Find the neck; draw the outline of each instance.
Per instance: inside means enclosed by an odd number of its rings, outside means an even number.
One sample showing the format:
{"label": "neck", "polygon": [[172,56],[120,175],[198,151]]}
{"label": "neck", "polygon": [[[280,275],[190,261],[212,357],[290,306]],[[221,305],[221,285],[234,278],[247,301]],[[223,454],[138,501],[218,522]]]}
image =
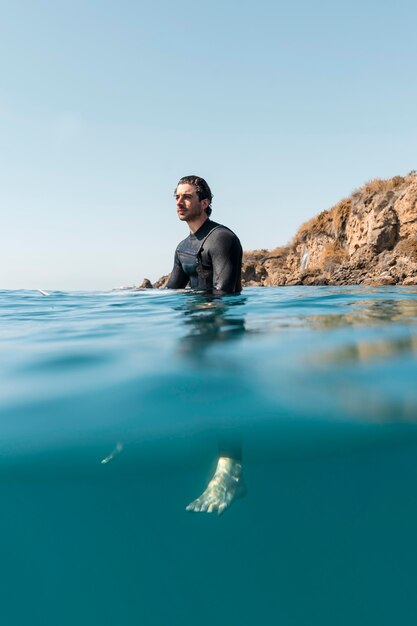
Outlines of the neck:
{"label": "neck", "polygon": [[188,226],[192,234],[193,234],[198,231],[201,226],[207,221],[208,217],[206,213],[205,213],[196,219],[188,222]]}

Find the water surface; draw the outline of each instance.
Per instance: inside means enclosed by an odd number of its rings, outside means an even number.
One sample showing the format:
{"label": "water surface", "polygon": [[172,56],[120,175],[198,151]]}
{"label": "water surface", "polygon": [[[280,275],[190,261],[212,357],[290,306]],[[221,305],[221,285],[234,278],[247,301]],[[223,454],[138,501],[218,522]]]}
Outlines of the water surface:
{"label": "water surface", "polygon": [[[0,292],[0,478],[3,502],[1,552],[0,618],[6,626],[176,624],[247,624],[276,622],[284,626],[413,623],[417,607],[415,595],[417,504],[417,288],[287,287],[246,289],[242,294],[212,300],[198,293],[150,290],[89,293]],[[224,436],[242,439],[248,494],[222,517],[185,513],[184,506],[201,492],[213,469],[218,439]]]}

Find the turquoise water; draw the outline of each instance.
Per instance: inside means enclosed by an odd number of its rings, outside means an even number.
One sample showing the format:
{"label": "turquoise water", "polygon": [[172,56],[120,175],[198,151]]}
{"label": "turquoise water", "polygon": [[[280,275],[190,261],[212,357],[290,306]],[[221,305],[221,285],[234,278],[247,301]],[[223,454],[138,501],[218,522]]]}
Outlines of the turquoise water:
{"label": "turquoise water", "polygon": [[[275,623],[285,626],[414,624],[416,614],[417,528],[417,288],[377,288],[288,287],[247,289],[240,295],[211,301],[197,293],[160,291],[42,294],[26,291],[0,291],[0,452],[1,526],[0,623],[5,626],[164,625],[226,624],[230,626]],[[202,492],[215,466],[218,439],[242,440],[247,495],[222,516],[186,513],[185,506]]]}

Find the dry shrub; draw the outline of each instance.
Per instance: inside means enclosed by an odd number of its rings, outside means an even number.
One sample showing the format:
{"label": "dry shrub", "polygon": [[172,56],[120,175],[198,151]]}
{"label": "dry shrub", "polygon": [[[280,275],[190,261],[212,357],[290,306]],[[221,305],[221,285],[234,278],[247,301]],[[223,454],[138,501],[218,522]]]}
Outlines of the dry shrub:
{"label": "dry shrub", "polygon": [[320,260],[319,269],[325,272],[331,272],[339,266],[345,263],[348,259],[348,254],[346,250],[337,242],[330,242],[325,244],[323,248]]}
{"label": "dry shrub", "polygon": [[352,205],[351,199],[342,199],[336,206],[332,208],[330,212],[332,217],[333,225],[333,233],[335,238],[341,240],[345,239],[346,224],[351,211]]}
{"label": "dry shrub", "polygon": [[279,246],[269,251],[268,256],[268,258],[275,258],[284,257],[288,253],[289,247],[287,246]]}
{"label": "dry shrub", "polygon": [[393,178],[387,179],[382,179],[376,178],[371,180],[367,182],[360,188],[356,190],[352,195],[365,194],[384,193],[391,190],[395,189],[400,186],[404,183],[406,179],[400,176],[394,176]]}
{"label": "dry shrub", "polygon": [[393,188],[396,188],[400,186],[405,182],[405,178],[397,175],[398,176],[395,176],[391,179],[392,181]]}
{"label": "dry shrub", "polygon": [[395,252],[400,255],[408,257],[413,260],[417,262],[417,238],[413,237],[409,237],[401,240],[395,247]]}
{"label": "dry shrub", "polygon": [[266,260],[275,259],[279,259],[280,261],[284,261],[289,252],[290,248],[289,246],[279,246],[271,250],[264,249],[245,251],[243,253],[243,263],[254,263],[263,264]]}
{"label": "dry shrub", "polygon": [[294,243],[300,243],[306,241],[310,236],[326,235],[333,236],[332,229],[332,219],[329,211],[325,210],[318,215],[304,223],[297,232],[295,236]]}
{"label": "dry shrub", "polygon": [[243,261],[260,261],[266,257],[269,253],[270,252],[266,249],[257,249],[253,250],[245,251],[243,253]]}
{"label": "dry shrub", "polygon": [[336,205],[329,210],[322,211],[321,213],[301,225],[294,238],[293,243],[293,247],[304,242],[310,238],[324,235],[333,238],[339,239],[343,242],[345,231],[346,223],[351,210],[352,202],[350,198],[342,200]]}

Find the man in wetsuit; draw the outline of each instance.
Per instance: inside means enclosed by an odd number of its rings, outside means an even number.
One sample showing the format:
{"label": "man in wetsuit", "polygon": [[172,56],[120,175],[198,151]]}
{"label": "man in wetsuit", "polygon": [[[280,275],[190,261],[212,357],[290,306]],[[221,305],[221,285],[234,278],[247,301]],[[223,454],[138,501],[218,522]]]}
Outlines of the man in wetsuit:
{"label": "man in wetsuit", "polygon": [[[231,230],[209,219],[211,212],[212,193],[206,181],[198,176],[187,176],[180,179],[175,191],[176,206],[179,220],[187,222],[191,234],[178,245],[175,253],[174,266],[166,287],[172,289],[183,289],[189,284],[192,289],[208,291],[218,296],[241,292],[241,279],[242,247],[238,238]],[[215,472],[206,489],[200,496],[186,507],[191,512],[216,512],[220,515],[238,497],[244,495],[245,489],[243,480],[241,458],[239,445],[228,448],[220,442],[220,454]]]}
{"label": "man in wetsuit", "polygon": [[175,191],[176,205],[179,220],[187,222],[190,232],[187,238],[180,242],[176,250],[173,269],[166,287],[176,289],[185,288],[189,283],[192,289],[208,291],[218,295],[241,292],[241,284],[242,247],[238,238],[231,230],[209,219],[211,212],[212,193],[205,180],[197,176],[187,176],[180,179]]}

